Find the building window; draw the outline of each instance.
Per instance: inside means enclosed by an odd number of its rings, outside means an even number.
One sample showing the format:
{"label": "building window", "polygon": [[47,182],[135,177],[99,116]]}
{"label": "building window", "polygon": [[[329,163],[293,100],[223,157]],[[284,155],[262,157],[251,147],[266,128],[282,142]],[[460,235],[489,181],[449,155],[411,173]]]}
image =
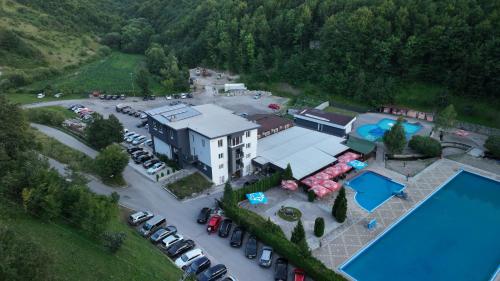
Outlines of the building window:
{"label": "building window", "polygon": [[220,164],[219,167],[219,169],[223,169],[224,168],[224,164]]}
{"label": "building window", "polygon": [[250,158],[251,156],[251,154],[246,154],[246,158]]}
{"label": "building window", "polygon": [[222,154],[221,152],[218,156],[219,159],[222,159],[224,156],[223,152]]}
{"label": "building window", "polygon": [[250,131],[246,131],[246,133],[245,133],[247,138],[251,137],[250,136],[251,131],[250,133]]}
{"label": "building window", "polygon": [[205,147],[205,141],[206,140],[202,139],[202,146]]}
{"label": "building window", "polygon": [[223,145],[223,140],[221,139],[219,140],[218,141],[218,147],[222,147]]}
{"label": "building window", "polygon": [[242,137],[240,136],[241,137],[237,137],[233,138],[231,142],[232,142],[232,146],[234,146],[239,145],[242,141]]}
{"label": "building window", "polygon": [[246,148],[250,148],[251,147],[251,143],[247,143],[246,146]]}

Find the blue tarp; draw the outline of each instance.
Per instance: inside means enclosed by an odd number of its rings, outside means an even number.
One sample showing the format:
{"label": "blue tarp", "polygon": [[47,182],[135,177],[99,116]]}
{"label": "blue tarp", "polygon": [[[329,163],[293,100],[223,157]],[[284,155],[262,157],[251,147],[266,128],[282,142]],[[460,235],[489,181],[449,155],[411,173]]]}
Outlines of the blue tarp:
{"label": "blue tarp", "polygon": [[347,164],[352,167],[356,169],[356,170],[360,170],[368,166],[368,164],[364,162],[362,162],[358,160],[354,160],[347,163]]}
{"label": "blue tarp", "polygon": [[268,200],[264,193],[262,192],[255,192],[257,193],[246,194],[246,196],[251,204],[253,205],[260,204],[266,204]]}

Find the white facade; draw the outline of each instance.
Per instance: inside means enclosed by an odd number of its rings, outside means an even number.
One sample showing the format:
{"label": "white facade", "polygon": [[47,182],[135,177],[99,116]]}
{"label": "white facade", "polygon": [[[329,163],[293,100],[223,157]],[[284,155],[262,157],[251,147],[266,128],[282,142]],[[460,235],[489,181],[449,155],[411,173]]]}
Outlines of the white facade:
{"label": "white facade", "polygon": [[227,137],[225,136],[223,137],[217,138],[210,140],[211,157],[212,177],[212,181],[216,184],[224,184],[229,178],[228,167],[229,169],[228,156]]}
{"label": "white facade", "polygon": [[210,143],[210,139],[209,139],[202,135],[190,130],[189,133],[190,150],[190,154],[194,156],[197,156],[199,161],[206,165],[211,167],[211,162]]}
{"label": "white facade", "polygon": [[257,128],[252,130],[246,131],[243,136],[243,143],[244,141],[243,151],[244,155],[243,160],[243,166],[242,175],[245,176],[250,174],[253,172],[252,161],[256,156],[257,158],[257,143],[258,145],[257,138],[258,132]]}

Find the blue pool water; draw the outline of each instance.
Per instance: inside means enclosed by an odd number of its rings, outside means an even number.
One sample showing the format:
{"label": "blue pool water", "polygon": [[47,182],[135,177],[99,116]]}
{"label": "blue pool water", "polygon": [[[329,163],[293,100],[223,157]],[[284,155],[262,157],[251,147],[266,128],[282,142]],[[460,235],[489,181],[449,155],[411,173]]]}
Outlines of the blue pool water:
{"label": "blue pool water", "polygon": [[441,281],[484,281],[491,280],[500,268],[500,182],[467,172],[461,171],[440,189],[431,196],[413,211],[380,236],[376,241],[369,245],[341,267],[342,271],[358,281],[386,280],[391,281],[420,281],[424,280]]}
{"label": "blue pool water", "polygon": [[346,185],[356,191],[355,199],[360,206],[367,211],[371,212],[391,197],[405,188],[405,186],[379,174],[369,171],[359,175],[346,183]]}
{"label": "blue pool water", "polygon": [[[397,121],[392,119],[386,118],[380,120],[377,124],[369,124],[361,126],[356,130],[359,135],[364,138],[371,141],[377,141],[381,139],[386,132],[392,128]],[[403,126],[406,134],[407,139],[410,139],[412,135],[418,132],[422,127],[420,124],[413,123],[403,122]]]}

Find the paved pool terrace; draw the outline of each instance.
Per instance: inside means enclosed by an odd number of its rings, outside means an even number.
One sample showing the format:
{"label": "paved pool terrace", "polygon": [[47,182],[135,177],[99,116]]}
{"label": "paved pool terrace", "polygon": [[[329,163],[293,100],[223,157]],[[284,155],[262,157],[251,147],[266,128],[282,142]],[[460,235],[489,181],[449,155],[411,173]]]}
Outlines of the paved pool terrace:
{"label": "paved pool terrace", "polygon": [[[393,197],[373,211],[369,213],[362,209],[355,203],[354,198],[355,192],[347,187],[346,191],[348,202],[348,216],[346,221],[332,232],[321,240],[322,247],[313,251],[313,255],[323,262],[328,267],[339,272],[339,267],[404,215],[421,202],[453,176],[460,170],[468,171],[500,181],[500,175],[491,173],[447,159],[441,159],[432,164],[416,176],[410,179],[406,183],[406,177],[400,174],[388,170],[378,165],[373,165],[368,169],[393,179],[401,183],[405,183],[407,187],[405,190],[409,196],[408,200],[403,200],[397,197]],[[368,230],[366,224],[373,218],[377,219],[377,227],[373,230]],[[500,281],[500,275],[496,275],[495,281]]]}

